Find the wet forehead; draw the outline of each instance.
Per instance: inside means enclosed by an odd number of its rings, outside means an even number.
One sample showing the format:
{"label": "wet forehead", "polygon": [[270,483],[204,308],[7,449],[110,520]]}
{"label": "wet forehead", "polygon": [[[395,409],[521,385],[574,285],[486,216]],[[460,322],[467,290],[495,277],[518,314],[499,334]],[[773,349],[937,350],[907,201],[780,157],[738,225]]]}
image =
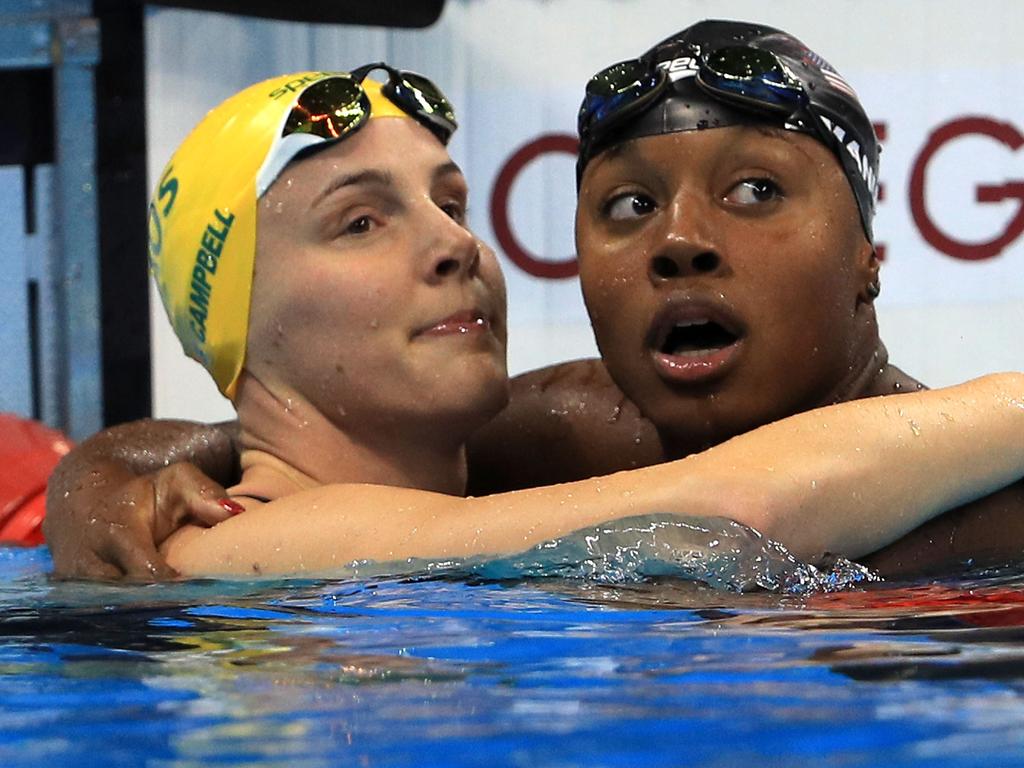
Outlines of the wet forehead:
{"label": "wet forehead", "polygon": [[816,176],[822,173],[826,176],[842,175],[842,170],[832,153],[816,139],[802,134],[766,126],[743,125],[692,131],[682,131],[637,138],[610,147],[595,158],[585,169],[582,187],[595,178],[607,178],[608,174],[619,176],[651,170],[660,173],[683,170],[711,172],[720,163],[759,162],[783,162],[792,167],[799,167]]}

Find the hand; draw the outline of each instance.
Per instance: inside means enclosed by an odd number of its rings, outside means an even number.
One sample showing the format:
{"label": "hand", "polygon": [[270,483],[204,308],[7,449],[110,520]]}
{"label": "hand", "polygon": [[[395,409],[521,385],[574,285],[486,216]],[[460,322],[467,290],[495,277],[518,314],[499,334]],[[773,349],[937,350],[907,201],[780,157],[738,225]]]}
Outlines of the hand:
{"label": "hand", "polygon": [[145,581],[175,578],[177,574],[159,553],[159,546],[172,533],[188,523],[210,527],[243,510],[241,506],[227,499],[225,489],[189,463],[177,463],[150,474],[137,476],[111,462],[103,466],[93,466],[86,481],[69,488],[61,482],[60,467],[51,479],[44,530],[53,557],[54,575],[58,577],[109,580],[127,579]]}

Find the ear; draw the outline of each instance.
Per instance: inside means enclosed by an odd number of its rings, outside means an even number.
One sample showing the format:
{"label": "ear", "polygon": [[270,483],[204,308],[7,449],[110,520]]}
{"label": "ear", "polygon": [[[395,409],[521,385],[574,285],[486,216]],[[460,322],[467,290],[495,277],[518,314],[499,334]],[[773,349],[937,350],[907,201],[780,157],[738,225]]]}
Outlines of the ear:
{"label": "ear", "polygon": [[880,262],[874,247],[864,238],[856,256],[855,270],[860,288],[858,294],[858,303],[872,304],[880,292]]}

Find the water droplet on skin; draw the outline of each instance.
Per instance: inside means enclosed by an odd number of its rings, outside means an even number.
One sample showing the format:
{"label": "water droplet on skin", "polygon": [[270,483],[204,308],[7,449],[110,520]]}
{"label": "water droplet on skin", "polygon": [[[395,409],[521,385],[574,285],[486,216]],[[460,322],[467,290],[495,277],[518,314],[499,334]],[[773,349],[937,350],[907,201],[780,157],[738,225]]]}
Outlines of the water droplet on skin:
{"label": "water droplet on skin", "polygon": [[812,490],[816,490],[817,486],[817,482],[816,480],[812,480],[811,483],[811,488]]}
{"label": "water droplet on skin", "polygon": [[613,423],[617,422],[621,415],[621,406],[615,406],[612,412],[607,419],[607,423]]}
{"label": "water droplet on skin", "polygon": [[293,185],[293,180],[292,178],[288,178],[285,182],[285,187],[290,189]]}
{"label": "water droplet on skin", "polygon": [[284,208],[283,202],[277,202],[274,206],[274,212],[278,214],[282,213]]}
{"label": "water droplet on skin", "polygon": [[339,416],[343,417],[347,416],[347,412],[345,408],[341,405],[338,405],[336,409],[339,415]]}
{"label": "water droplet on skin", "polygon": [[379,321],[376,317],[370,321],[369,326],[371,329],[375,329],[379,328]]}
{"label": "water droplet on skin", "polygon": [[922,432],[920,427],[917,422],[912,419],[911,418],[908,422],[910,426],[911,430],[915,436],[920,436]]}
{"label": "water droplet on skin", "polygon": [[897,392],[902,390],[902,383],[897,381],[898,382],[894,382],[893,387],[894,391],[898,391]]}

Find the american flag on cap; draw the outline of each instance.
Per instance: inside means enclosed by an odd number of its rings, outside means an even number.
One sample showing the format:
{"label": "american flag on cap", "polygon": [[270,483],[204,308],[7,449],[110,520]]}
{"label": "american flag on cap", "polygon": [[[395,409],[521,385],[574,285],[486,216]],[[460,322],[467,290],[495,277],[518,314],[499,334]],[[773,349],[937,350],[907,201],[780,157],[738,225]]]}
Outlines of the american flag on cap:
{"label": "american flag on cap", "polygon": [[806,64],[812,64],[821,70],[822,75],[827,82],[834,88],[859,101],[859,99],[855,91],[835,69],[833,66],[822,57],[809,49],[805,49],[802,62]]}

